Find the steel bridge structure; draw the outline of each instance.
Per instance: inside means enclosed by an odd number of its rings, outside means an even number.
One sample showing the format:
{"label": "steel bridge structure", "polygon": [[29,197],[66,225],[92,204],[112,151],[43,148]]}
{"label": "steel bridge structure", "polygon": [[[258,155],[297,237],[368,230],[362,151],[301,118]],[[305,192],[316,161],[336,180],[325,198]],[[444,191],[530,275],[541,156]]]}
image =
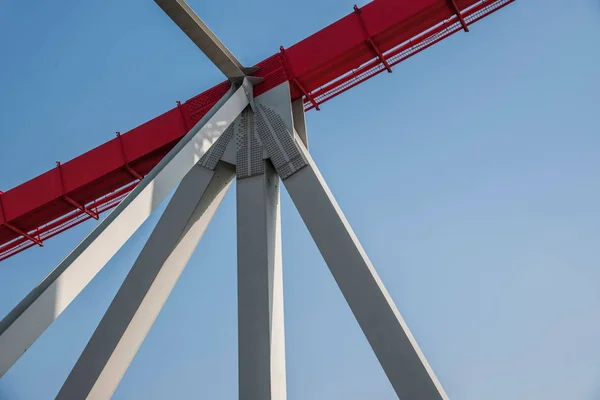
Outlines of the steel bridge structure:
{"label": "steel bridge structure", "polygon": [[403,400],[448,398],[309,154],[304,114],[382,72],[392,73],[394,66],[459,31],[469,32],[472,24],[510,4],[515,0],[374,0],[296,44],[281,48],[276,53],[252,66],[243,66],[184,0],[154,0],[158,5],[223,73],[226,80],[133,129],[109,141],[14,188],[0,194],[0,262],[33,246],[44,246],[55,235],[112,210],[70,254],[0,322],[0,379],[85,287],[169,194],[176,190],[160,220],[59,393],[57,399],[110,399],[234,179],[237,189],[239,398],[249,400],[286,399],[279,185],[283,182],[397,395]]}

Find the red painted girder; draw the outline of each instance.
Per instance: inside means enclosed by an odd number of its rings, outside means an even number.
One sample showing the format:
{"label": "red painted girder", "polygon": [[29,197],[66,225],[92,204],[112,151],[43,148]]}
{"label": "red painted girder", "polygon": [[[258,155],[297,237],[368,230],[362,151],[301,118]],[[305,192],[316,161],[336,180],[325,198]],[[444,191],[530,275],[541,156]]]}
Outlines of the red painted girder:
{"label": "red painted girder", "polygon": [[[256,75],[265,79],[255,87],[255,95],[259,95],[286,81],[290,81],[292,101],[304,97],[305,109],[310,109],[386,69],[385,64],[392,66],[463,28],[456,12],[455,3],[467,25],[474,22],[515,0],[489,0],[484,2],[473,0],[438,0],[375,0],[360,9],[360,19],[354,9],[346,16],[309,37],[257,64],[260,68]],[[228,91],[229,83],[224,82],[132,130],[55,168],[0,195],[0,261],[113,207],[133,188],[138,178],[148,173],[177,142]],[[29,237],[17,234],[22,231]]]}

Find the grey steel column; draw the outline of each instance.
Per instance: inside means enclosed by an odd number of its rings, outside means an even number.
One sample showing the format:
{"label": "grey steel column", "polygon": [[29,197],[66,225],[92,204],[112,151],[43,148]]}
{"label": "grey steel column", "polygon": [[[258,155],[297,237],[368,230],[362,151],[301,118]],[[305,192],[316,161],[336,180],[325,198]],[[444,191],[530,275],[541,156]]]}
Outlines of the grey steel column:
{"label": "grey steel column", "polygon": [[286,394],[282,265],[279,195],[279,178],[269,160],[264,162],[264,173],[249,177],[237,179],[237,237],[238,259],[238,302],[239,400],[285,400]]}
{"label": "grey steel column", "polygon": [[398,310],[320,173],[307,151],[302,149],[308,164],[283,181],[293,201],[365,335],[396,392],[401,400],[436,400],[448,398]]}
{"label": "grey steel column", "polygon": [[230,185],[235,174],[233,166],[221,162],[214,171],[197,165],[186,175],[167,207],[139,256],[56,398],[63,400],[98,399],[110,399],[186,265]]}
{"label": "grey steel column", "polygon": [[307,133],[304,107],[304,103],[302,98],[292,101],[292,112],[293,126],[295,131],[298,135],[305,147],[309,150]]}

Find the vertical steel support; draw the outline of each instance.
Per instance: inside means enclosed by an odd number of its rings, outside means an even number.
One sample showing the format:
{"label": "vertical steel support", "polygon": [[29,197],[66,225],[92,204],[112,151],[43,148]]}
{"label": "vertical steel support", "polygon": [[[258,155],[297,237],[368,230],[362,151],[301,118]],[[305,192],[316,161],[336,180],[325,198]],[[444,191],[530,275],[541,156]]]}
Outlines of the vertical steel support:
{"label": "vertical steel support", "polygon": [[234,166],[221,163],[215,171],[196,165],[181,183],[143,249],[87,345],[57,396],[59,400],[84,399],[110,399],[163,306],[221,202],[235,175]]}
{"label": "vertical steel support", "polygon": [[285,350],[284,333],[282,263],[279,195],[279,178],[270,161],[264,161],[264,174],[237,179],[237,216],[238,298],[239,400],[286,400]]}
{"label": "vertical steel support", "polygon": [[105,219],[35,288],[0,322],[0,378],[6,372],[87,285],[142,224],[154,210],[194,166],[249,103],[247,92],[251,91],[251,83],[245,78],[242,86],[232,90],[221,99]]}
{"label": "vertical steel support", "polygon": [[292,112],[293,126],[295,131],[298,135],[305,147],[309,149],[308,143],[308,139],[306,125],[304,103],[302,99],[296,99],[292,104]]}

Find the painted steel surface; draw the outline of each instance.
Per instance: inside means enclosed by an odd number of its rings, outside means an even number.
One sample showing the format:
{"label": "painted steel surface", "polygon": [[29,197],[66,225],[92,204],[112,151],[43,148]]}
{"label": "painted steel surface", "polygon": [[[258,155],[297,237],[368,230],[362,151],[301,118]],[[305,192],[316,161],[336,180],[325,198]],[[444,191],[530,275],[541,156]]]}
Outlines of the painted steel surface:
{"label": "painted steel surface", "polygon": [[[291,82],[291,100],[303,99],[305,110],[319,109],[319,105],[383,71],[391,71],[391,67],[514,1],[510,0],[375,0],[361,8],[357,7],[344,17],[289,48],[281,48],[279,52],[257,64],[258,70],[254,75],[265,79],[254,87],[255,97],[287,81]],[[49,238],[116,206],[136,185],[140,177],[146,175],[207,112],[229,89],[229,82],[223,82],[159,116],[63,164],[4,193],[0,192],[0,261],[31,247],[42,244]]]}

